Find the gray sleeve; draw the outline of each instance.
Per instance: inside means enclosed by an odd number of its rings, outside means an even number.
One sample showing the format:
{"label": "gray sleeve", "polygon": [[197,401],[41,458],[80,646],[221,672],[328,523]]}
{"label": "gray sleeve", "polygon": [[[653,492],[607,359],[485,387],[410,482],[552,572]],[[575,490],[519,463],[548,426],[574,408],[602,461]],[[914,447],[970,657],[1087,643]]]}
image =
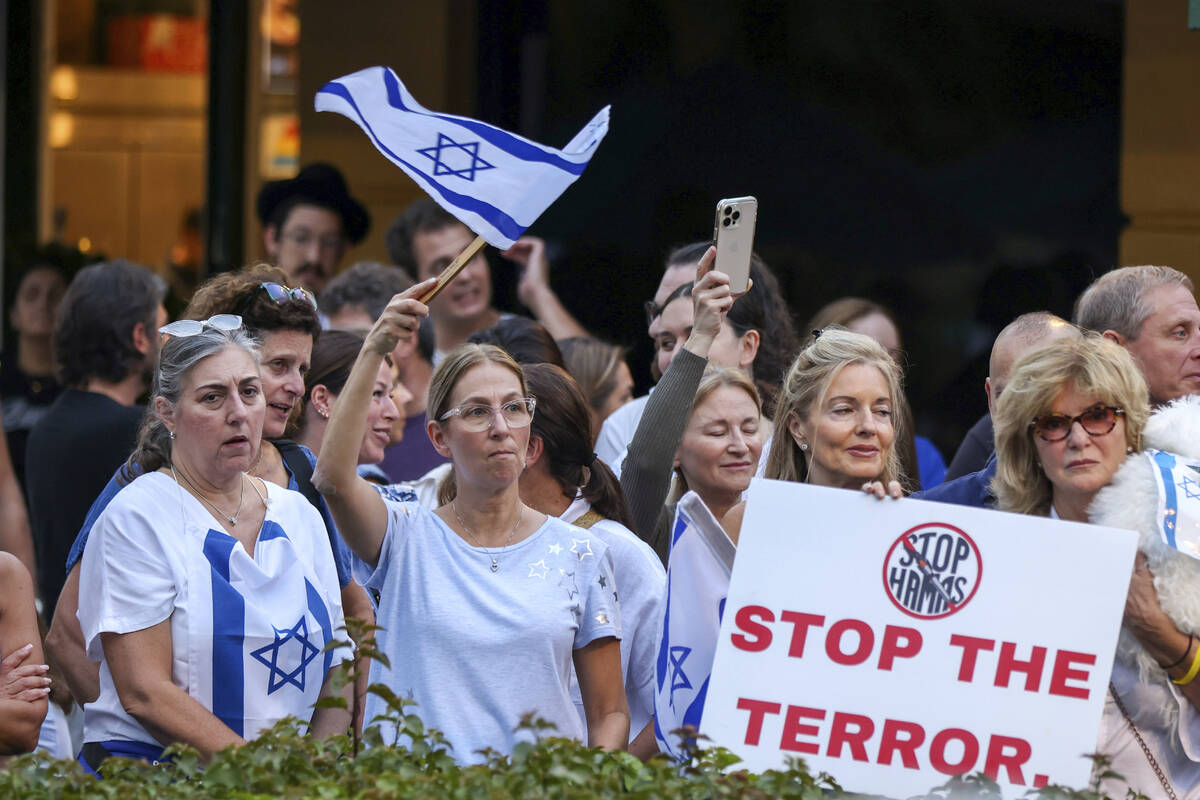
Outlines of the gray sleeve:
{"label": "gray sleeve", "polygon": [[621,483],[634,525],[635,534],[653,546],[655,528],[670,486],[674,456],[686,426],[697,388],[708,361],[684,349],[677,354],[650,396],[630,445],[621,471]]}

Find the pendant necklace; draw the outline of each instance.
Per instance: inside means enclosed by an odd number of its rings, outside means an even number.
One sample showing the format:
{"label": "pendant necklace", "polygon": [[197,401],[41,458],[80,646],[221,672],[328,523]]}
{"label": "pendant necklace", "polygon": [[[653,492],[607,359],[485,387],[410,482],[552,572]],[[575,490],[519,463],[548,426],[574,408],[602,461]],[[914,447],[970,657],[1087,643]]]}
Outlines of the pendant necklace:
{"label": "pendant necklace", "polygon": [[[209,500],[189,481],[184,477],[181,482],[191,489],[192,493],[211,508],[220,518],[225,520],[232,526],[236,526],[238,522],[238,517],[242,511],[244,502],[246,477],[244,473],[242,474],[241,491],[238,507],[232,516],[227,515],[223,512],[213,503]],[[178,485],[180,482],[180,478],[176,472],[172,464],[169,468]]]}
{"label": "pendant necklace", "polygon": [[[489,551],[481,545],[475,535],[457,511],[456,502],[452,502],[452,510],[457,520],[477,547],[484,550],[491,558],[491,571],[494,573],[498,571],[499,567],[498,557],[494,551]],[[523,518],[523,507],[503,547],[500,551],[499,555],[503,555],[520,525]]]}

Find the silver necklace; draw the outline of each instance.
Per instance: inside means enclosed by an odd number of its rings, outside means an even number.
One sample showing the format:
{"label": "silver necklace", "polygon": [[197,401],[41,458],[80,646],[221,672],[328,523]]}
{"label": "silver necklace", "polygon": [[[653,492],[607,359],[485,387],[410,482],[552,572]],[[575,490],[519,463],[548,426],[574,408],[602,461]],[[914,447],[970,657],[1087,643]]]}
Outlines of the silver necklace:
{"label": "silver necklace", "polygon": [[[499,568],[499,563],[497,555],[494,551],[489,551],[481,545],[475,535],[457,511],[456,502],[452,502],[452,510],[457,520],[477,547],[486,551],[491,558],[491,572],[497,572]],[[523,508],[521,508],[517,521],[510,532],[506,541],[503,547],[500,551],[499,555],[503,555],[520,525],[523,518]]]}
{"label": "silver necklace", "polygon": [[[184,477],[182,482],[191,489],[193,494],[215,511],[219,517],[227,521],[230,525],[235,526],[238,524],[238,518],[243,508],[245,493],[244,494],[246,479],[244,472],[242,476],[240,499],[238,506],[233,516],[227,515],[223,512],[213,503],[209,500],[192,484]],[[170,466],[171,472],[177,483],[180,483],[180,478],[176,472],[173,465]]]}

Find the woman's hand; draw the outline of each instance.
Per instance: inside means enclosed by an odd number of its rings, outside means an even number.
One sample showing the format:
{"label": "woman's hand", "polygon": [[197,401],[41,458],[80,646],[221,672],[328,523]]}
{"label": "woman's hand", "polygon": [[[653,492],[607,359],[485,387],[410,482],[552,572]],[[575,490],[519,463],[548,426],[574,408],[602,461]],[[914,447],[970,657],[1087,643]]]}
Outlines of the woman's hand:
{"label": "woman's hand", "polygon": [[401,339],[408,340],[415,336],[421,321],[429,312],[428,307],[417,299],[434,287],[438,278],[432,277],[413,286],[392,298],[366,337],[365,348],[380,355],[390,354]]}
{"label": "woman's hand", "polygon": [[51,679],[45,676],[49,668],[47,664],[24,664],[34,649],[32,644],[26,644],[6,656],[0,663],[0,701],[7,700],[29,702],[41,700],[49,694]]}
{"label": "woman's hand", "polygon": [[691,334],[683,347],[705,359],[735,299],[729,287],[729,276],[712,268],[716,255],[716,247],[710,247],[701,258],[697,268],[696,278],[692,291],[694,317]]}
{"label": "woman's hand", "polygon": [[[1124,624],[1160,663],[1169,663],[1175,661],[1177,657],[1180,645],[1176,642],[1174,647],[1170,647],[1171,642],[1162,639],[1175,639],[1168,634],[1174,633],[1185,639],[1175,628],[1174,624],[1162,609],[1154,584],[1154,576],[1148,567],[1146,555],[1139,551],[1136,557],[1125,605]],[[1161,657],[1156,650],[1162,650]]]}
{"label": "woman's hand", "polygon": [[881,500],[890,497],[897,500],[903,498],[903,491],[899,482],[892,480],[886,486],[880,481],[872,481],[863,484],[862,491]]}

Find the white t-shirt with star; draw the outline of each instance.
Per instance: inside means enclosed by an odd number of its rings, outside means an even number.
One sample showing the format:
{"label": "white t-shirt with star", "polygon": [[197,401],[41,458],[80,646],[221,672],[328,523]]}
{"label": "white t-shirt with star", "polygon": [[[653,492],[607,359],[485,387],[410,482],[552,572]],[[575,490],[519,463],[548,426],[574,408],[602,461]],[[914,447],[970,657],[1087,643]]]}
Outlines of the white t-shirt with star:
{"label": "white t-shirt with star", "polygon": [[[623,635],[620,644],[623,676],[630,715],[630,742],[651,722],[654,713],[655,667],[661,636],[665,601],[666,573],[655,551],[626,527],[612,520],[602,519],[586,529],[607,545],[620,591],[613,590],[614,597],[618,596],[621,608]],[[559,517],[573,522],[591,510],[590,502],[578,496]],[[578,713],[586,726],[583,703],[576,679],[573,673],[571,689]]]}
{"label": "white t-shirt with star", "polygon": [[[415,503],[386,500],[388,525],[375,570],[355,557],[355,578],[379,593],[377,645],[390,661],[390,670],[377,661],[371,665],[370,680],[388,685],[398,695],[416,700],[414,711],[427,726],[442,731],[451,745],[453,757],[461,763],[479,763],[483,747],[509,754],[517,742],[534,738],[515,729],[528,711],[557,726],[555,735],[583,739],[584,732],[569,690],[574,651],[602,637],[620,637],[620,613],[608,548],[598,536],[552,517],[527,538],[506,548],[488,549],[471,546],[430,511]],[[365,704],[366,725],[388,709],[373,693]],[[385,743],[395,741],[394,726],[380,725]],[[490,569],[494,557],[499,569]]]}
{"label": "white t-shirt with star", "polygon": [[95,523],[81,559],[79,618],[89,658],[100,663],[99,699],[85,706],[84,742],[119,740],[156,744],[156,739],[122,709],[103,650],[100,633],[131,633],[170,620],[173,681],[240,736],[251,738],[287,715],[309,720],[329,669],[349,654],[323,652],[327,641],[344,637],[339,583],[328,536],[319,514],[302,495],[267,482],[268,510],[251,558],[241,543],[229,535],[203,504],[164,473],[155,472],[140,476],[117,494]]}

